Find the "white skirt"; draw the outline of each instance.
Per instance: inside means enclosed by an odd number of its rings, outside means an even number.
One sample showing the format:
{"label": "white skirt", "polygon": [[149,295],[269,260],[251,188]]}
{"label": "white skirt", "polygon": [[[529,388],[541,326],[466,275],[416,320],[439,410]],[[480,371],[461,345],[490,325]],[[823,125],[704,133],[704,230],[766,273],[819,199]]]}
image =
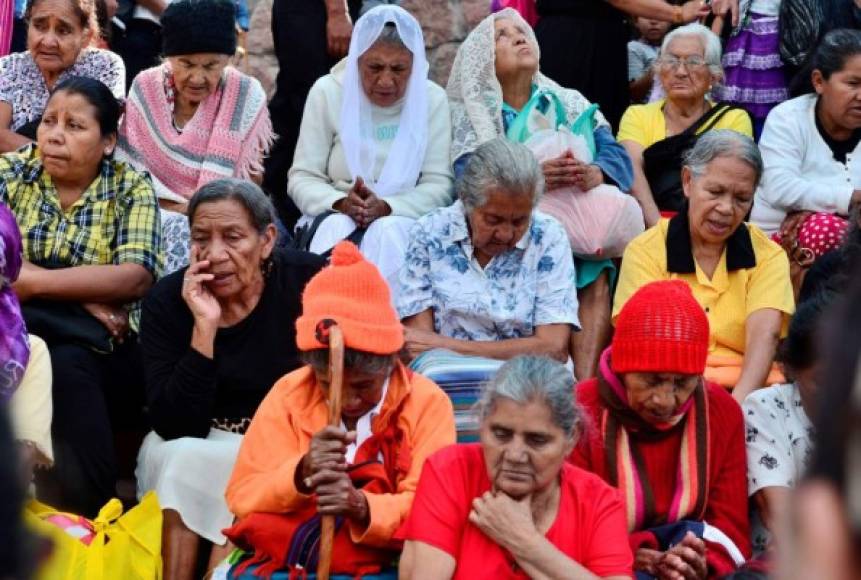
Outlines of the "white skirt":
{"label": "white skirt", "polygon": [[[399,216],[386,216],[377,219],[370,225],[362,239],[360,248],[366,259],[376,265],[388,283],[391,291],[393,305],[396,301],[396,295],[398,288],[398,272],[404,263],[406,251],[409,241],[409,232],[416,219]],[[321,223],[310,245],[310,251],[319,254],[323,253],[348,236],[356,229],[357,225],[350,217],[344,214],[337,213],[329,216]],[[314,219],[306,215],[299,222],[299,227]]]}
{"label": "white skirt", "polygon": [[237,434],[211,428],[206,439],[187,437],[166,441],[153,431],[144,438],[138,457],[136,472],[138,500],[148,491],[155,490],[162,509],[172,509],[178,512],[185,525],[200,536],[218,545],[222,545],[227,541],[221,530],[232,525],[235,518],[228,508],[224,495],[243,437]]}

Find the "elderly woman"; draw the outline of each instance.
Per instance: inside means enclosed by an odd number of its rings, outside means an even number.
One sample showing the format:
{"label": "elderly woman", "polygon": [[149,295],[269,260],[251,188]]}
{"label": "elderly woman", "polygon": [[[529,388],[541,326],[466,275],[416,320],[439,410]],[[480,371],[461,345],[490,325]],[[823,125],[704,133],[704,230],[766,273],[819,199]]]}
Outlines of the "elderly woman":
{"label": "elderly woman", "polygon": [[266,104],[266,95],[258,81],[229,66],[230,57],[236,52],[235,6],[230,0],[182,0],[170,4],[162,16],[164,64],[139,73],[132,85],[120,135],[118,157],[151,174],[159,201],[165,250],[165,270],[169,273],[188,264],[189,232],[187,214],[189,198],[203,185],[218,178],[235,177],[260,181],[262,157],[274,138]]}
{"label": "elderly woman", "polygon": [[[292,168],[289,173],[288,193],[304,215],[299,224],[318,224],[310,245],[311,252],[323,253],[348,236],[357,241],[366,257],[378,266],[386,280],[391,280],[403,263],[410,228],[416,218],[452,202],[452,178],[448,154],[451,130],[448,103],[443,89],[427,79],[428,68],[420,25],[410,14],[397,6],[378,6],[358,20],[352,34],[348,56],[315,83],[308,95]],[[366,230],[362,238],[356,228]]]}
{"label": "elderly woman", "polygon": [[[154,488],[164,513],[165,578],[193,578],[200,536],[217,545],[226,544],[221,530],[234,522],[223,495],[243,436],[254,412],[274,382],[300,365],[295,346],[295,321],[299,314],[301,293],[306,283],[323,264],[323,259],[308,253],[275,249],[274,211],[266,195],[254,184],[234,179],[221,179],[203,186],[188,203],[192,242],[190,266],[161,280],[144,300],[141,324],[141,343],[146,374],[148,410],[154,431],[145,438],[139,454],[137,476],[139,498]],[[210,561],[217,562],[224,554],[216,548]]]}
{"label": "elderly woman", "polygon": [[[13,287],[23,303],[29,331],[44,337],[49,346],[53,368],[55,468],[48,474],[58,492],[57,502],[61,507],[91,516],[115,493],[116,466],[110,416],[117,417],[120,407],[132,407],[143,398],[136,339],[126,334],[137,329],[135,310],[129,307],[143,296],[159,273],[160,236],[156,200],[147,177],[110,158],[116,142],[120,107],[110,89],[97,80],[73,76],[56,86],[38,128],[37,144],[0,157],[0,202],[6,203],[14,213],[23,238],[25,263]],[[115,397],[118,384],[123,387],[123,397]]]}
{"label": "elderly woman", "polygon": [[632,555],[625,541],[624,510],[617,494],[600,479],[564,461],[578,440],[582,419],[573,399],[574,379],[565,366],[544,357],[518,357],[505,364],[483,390],[478,409],[481,420],[481,442],[448,447],[429,458],[423,470],[410,517],[399,535],[406,540],[400,566],[400,579],[533,578],[631,578]]}
{"label": "elderly woman", "polygon": [[82,76],[97,79],[106,84],[116,98],[121,99],[125,93],[125,70],[121,59],[115,54],[108,51],[89,47],[93,38],[99,36],[95,5],[92,0],[31,0],[26,7],[27,33],[27,51],[13,54],[0,58],[0,153],[12,151],[36,139],[36,130],[46,106],[50,91],[69,76]]}
{"label": "elderly woman", "polygon": [[680,180],[681,155],[692,146],[698,135],[713,129],[731,129],[752,137],[752,126],[749,115],[743,109],[713,103],[708,97],[709,90],[722,79],[720,38],[700,24],[690,24],[674,30],[664,37],[659,57],[655,62],[655,70],[666,97],[648,104],[630,106],[622,118],[617,138],[629,153],[634,165],[634,183],[632,192],[642,206],[647,226],[654,226],[660,217],[660,212],[680,212],[685,202]]}
{"label": "elderly woman", "polygon": [[549,356],[566,362],[571,329],[578,327],[575,272],[567,236],[557,221],[534,210],[543,188],[542,173],[531,152],[526,147],[498,137],[481,145],[474,151],[458,181],[459,202],[421,218],[413,229],[405,267],[401,271],[398,310],[405,327],[407,349],[414,360],[412,366],[442,386],[455,402],[460,441],[474,440],[477,435],[470,407],[478,395],[477,386],[500,366],[500,361],[525,353]]}
{"label": "elderly woman", "polygon": [[[861,78],[861,31],[841,29],[832,31],[825,36],[813,56],[811,77],[815,93],[801,96],[781,104],[769,115],[760,144],[765,169],[762,182],[756,193],[751,220],[790,251],[793,260],[806,265],[838,246],[848,227],[847,217],[851,206],[861,202],[861,107],[855,79]],[[799,254],[797,248],[802,248],[806,255]]]}
{"label": "elderly woman", "polygon": [[814,449],[815,436],[811,420],[815,413],[818,377],[821,373],[821,348],[817,347],[823,313],[832,303],[832,293],[822,293],[800,304],[790,324],[788,334],[781,346],[781,361],[791,382],[768,387],[749,395],[742,405],[745,417],[748,478],[748,492],[756,509],[751,515],[753,550],[760,553],[766,549],[778,528],[778,520],[788,507],[792,488],[799,483],[807,471]]}
{"label": "elderly woman", "polygon": [[635,553],[635,567],[639,577],[680,578],[691,580],[724,577],[751,556],[748,527],[743,416],[738,405],[720,386],[704,381],[703,376],[709,343],[709,321],[687,285],[679,279],[647,283],[628,300],[619,315],[611,347],[602,354],[599,377],[579,384],[575,396],[587,415],[592,430],[580,440],[571,458],[574,464],[597,474],[619,490],[625,503],[630,544]]}
{"label": "elderly woman", "polygon": [[[242,520],[226,535],[240,546],[256,551],[254,562],[265,562],[270,571],[285,564],[293,573],[316,567],[317,549],[308,549],[319,532],[319,514],[343,517],[344,524],[336,533],[332,572],[353,575],[369,574],[392,562],[393,534],[408,515],[422,466],[429,455],[456,440],[451,405],[443,392],[429,380],[404,368],[397,355],[403,346],[403,330],[392,307],[388,287],[375,266],[364,259],[355,245],[342,241],[333,251],[331,265],[312,278],[303,294],[302,315],[296,322],[296,343],[307,366],[282,377],[267,394],[254,417],[242,443],[226,495],[231,510]],[[335,323],[342,331],[344,346],[341,424],[337,427],[329,426],[329,327]]]}
{"label": "elderly woman", "polygon": [[[514,9],[506,9],[487,17],[470,34],[459,49],[446,90],[452,103],[453,140],[452,155],[456,174],[462,170],[470,154],[482,143],[503,135],[518,142],[523,136],[515,127],[529,123],[536,113],[550,115],[549,128],[555,129],[560,125],[570,126],[591,104],[577,91],[563,88],[539,72],[539,51],[532,30]],[[547,190],[574,186],[584,191],[603,184],[613,185],[626,192],[632,182],[631,163],[623,148],[616,143],[609,126],[601,114],[597,112],[592,137],[595,144],[595,157],[591,164],[583,163],[569,151],[542,164]],[[580,296],[583,331],[577,334],[571,345],[577,376],[592,376],[598,356],[608,338],[610,298],[609,286],[614,267],[610,260],[592,261],[577,259],[577,289]],[[574,227],[566,211],[567,204],[549,195],[542,200],[540,208],[560,221],[568,232]]]}
{"label": "elderly woman", "polygon": [[740,403],[753,390],[783,379],[772,365],[777,344],[795,307],[786,254],[757,227],[743,222],[753,202],[753,195],[762,173],[762,161],[753,139],[731,130],[714,130],[701,136],[692,150],[685,154],[682,181],[687,204],[674,218],[664,219],[631,242],[625,251],[614,306],[614,319],[637,288],[653,280],[680,279],[687,283],[709,319],[711,332],[705,378],[734,390],[733,395]]}

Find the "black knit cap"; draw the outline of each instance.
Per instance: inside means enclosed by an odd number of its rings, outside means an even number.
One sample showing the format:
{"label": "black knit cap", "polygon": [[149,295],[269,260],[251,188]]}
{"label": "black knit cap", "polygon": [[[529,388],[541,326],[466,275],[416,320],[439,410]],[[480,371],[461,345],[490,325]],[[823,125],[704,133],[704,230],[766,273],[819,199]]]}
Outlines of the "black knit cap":
{"label": "black knit cap", "polygon": [[237,41],[236,34],[236,5],[230,0],[179,0],[168,5],[161,18],[163,41],[163,56],[173,56],[200,53],[212,53],[232,55],[236,52]]}

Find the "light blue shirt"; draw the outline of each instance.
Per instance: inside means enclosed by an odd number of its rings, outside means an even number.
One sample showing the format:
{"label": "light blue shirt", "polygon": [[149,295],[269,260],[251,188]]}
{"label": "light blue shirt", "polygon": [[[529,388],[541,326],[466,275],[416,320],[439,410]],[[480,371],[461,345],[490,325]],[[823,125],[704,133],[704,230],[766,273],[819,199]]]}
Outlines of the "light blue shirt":
{"label": "light blue shirt", "polygon": [[15,7],[14,14],[15,18],[20,19],[24,18],[25,9],[26,11],[27,0],[15,0]]}
{"label": "light blue shirt", "polygon": [[562,226],[553,218],[535,210],[528,231],[514,248],[495,257],[482,269],[475,257],[462,202],[458,201],[451,206],[438,209],[420,218],[411,231],[404,267],[399,272],[398,314],[402,318],[417,314],[429,308],[433,309],[435,330],[442,335],[462,340],[486,341],[529,337],[534,335],[536,326],[550,324],[570,324],[579,328],[578,307],[575,286],[575,270],[570,245]]}

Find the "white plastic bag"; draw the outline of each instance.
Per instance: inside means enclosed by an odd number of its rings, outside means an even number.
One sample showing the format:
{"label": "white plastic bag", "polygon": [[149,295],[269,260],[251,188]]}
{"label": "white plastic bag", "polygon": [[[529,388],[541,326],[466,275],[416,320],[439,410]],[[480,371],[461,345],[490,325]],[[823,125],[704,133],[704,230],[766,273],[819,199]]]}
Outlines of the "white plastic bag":
{"label": "white plastic bag", "polygon": [[[585,192],[575,187],[565,187],[545,192],[537,209],[556,218],[566,230],[573,252],[581,258],[597,260],[620,257],[628,243],[645,229],[643,214],[637,201],[614,186],[603,184]],[[534,133],[525,143],[535,155],[539,163],[557,157],[570,149],[576,158],[586,163],[592,163],[592,155],[584,138],[570,133],[564,126],[557,130],[545,130]]]}

